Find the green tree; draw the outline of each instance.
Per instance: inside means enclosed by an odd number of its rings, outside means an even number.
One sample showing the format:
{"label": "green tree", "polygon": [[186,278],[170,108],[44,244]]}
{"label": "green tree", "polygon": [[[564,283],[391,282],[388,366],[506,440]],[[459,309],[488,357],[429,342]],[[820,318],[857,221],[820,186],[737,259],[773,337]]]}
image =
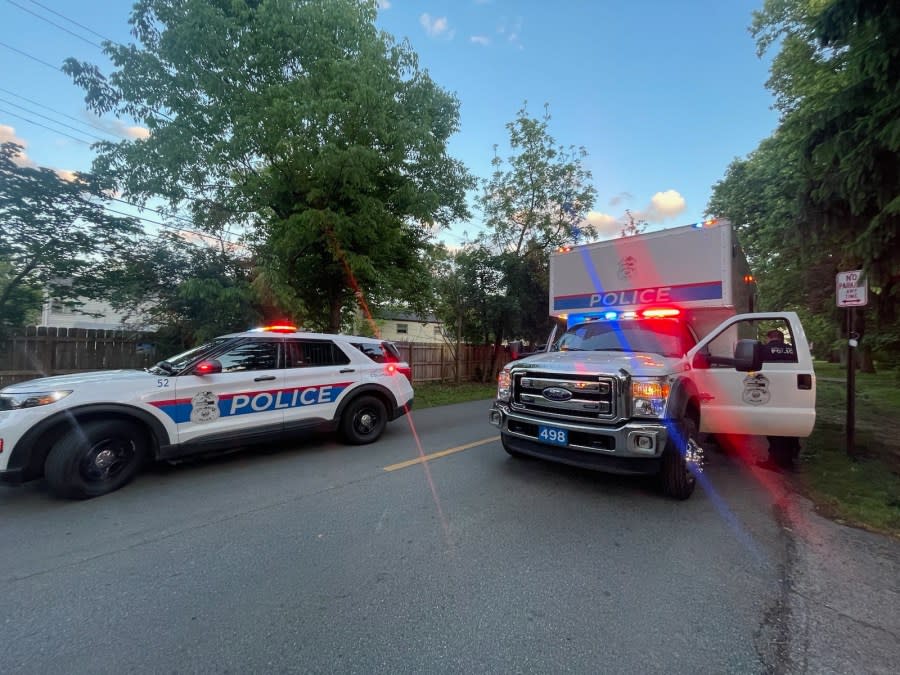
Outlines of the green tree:
{"label": "green tree", "polygon": [[487,232],[481,239],[482,246],[490,247],[495,265],[502,273],[489,331],[495,345],[494,360],[499,358],[502,341],[508,337],[521,336],[534,341],[544,340],[552,325],[547,313],[549,252],[564,244],[595,237],[595,230],[585,219],[597,196],[590,171],[583,165],[587,155],[584,148],[558,146],[549,129],[550,115],[547,106],[541,119],[530,117],[524,105],[514,120],[506,125],[512,154],[504,161],[495,149],[492,176],[485,182],[478,202],[484,213]]}
{"label": "green tree", "polygon": [[888,322],[893,316],[900,290],[900,68],[900,6],[892,0],[767,0],[762,11],[755,15],[753,29],[761,52],[779,44],[779,50],[774,58],[769,83],[782,114],[783,142],[791,144],[798,158],[803,234],[828,246],[839,243],[834,252],[841,267],[865,266],[874,292],[877,318]]}
{"label": "green tree", "polygon": [[95,179],[89,175],[79,174],[72,180],[65,180],[52,170],[20,165],[22,147],[12,143],[3,143],[0,147],[0,237],[0,330],[7,330],[35,317],[45,296],[77,308],[80,297],[107,298],[116,291],[100,282],[107,263],[131,249],[140,230],[133,219],[114,216],[104,209],[105,195]]}
{"label": "green tree", "polygon": [[84,90],[90,109],[142,119],[151,132],[145,140],[99,144],[96,170],[134,199],[162,196],[173,210],[188,207],[201,227],[211,213],[253,228],[263,283],[273,297],[307,326],[339,330],[344,310],[360,293],[376,301],[386,296],[414,298],[425,270],[422,256],[433,229],[468,216],[464,192],[472,183],[466,168],[447,154],[447,140],[458,128],[458,102],[419,68],[415,52],[375,28],[376,3],[353,0],[139,0],[130,18],[138,45],[104,45],[116,71],[107,78],[94,66],[69,59],[64,67]]}
{"label": "green tree", "polygon": [[154,239],[148,239],[121,258],[119,264],[107,270],[104,277],[107,284],[118,289],[111,303],[115,308],[128,314],[136,328],[158,327],[157,341],[162,352],[174,351],[201,343],[221,334],[246,330],[259,323],[265,315],[274,320],[280,319],[261,300],[252,283],[252,270],[249,259],[233,246],[223,242],[218,246],[191,243],[175,232],[167,232]]}

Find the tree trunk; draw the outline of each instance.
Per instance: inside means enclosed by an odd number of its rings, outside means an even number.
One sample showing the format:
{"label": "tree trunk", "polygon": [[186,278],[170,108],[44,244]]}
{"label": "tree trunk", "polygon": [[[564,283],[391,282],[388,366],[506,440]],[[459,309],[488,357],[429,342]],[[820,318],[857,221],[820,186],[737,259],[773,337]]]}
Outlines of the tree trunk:
{"label": "tree trunk", "polygon": [[333,300],[330,307],[329,314],[329,320],[328,331],[335,334],[340,332],[341,325],[342,303],[340,300]]}

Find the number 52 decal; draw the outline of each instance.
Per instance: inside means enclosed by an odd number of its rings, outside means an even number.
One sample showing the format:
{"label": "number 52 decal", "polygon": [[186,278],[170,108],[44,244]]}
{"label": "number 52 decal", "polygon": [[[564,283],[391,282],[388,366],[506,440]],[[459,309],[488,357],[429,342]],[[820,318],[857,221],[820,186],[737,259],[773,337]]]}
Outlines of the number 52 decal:
{"label": "number 52 decal", "polygon": [[157,380],[157,384],[158,388],[164,388],[169,386],[169,378],[158,378]]}

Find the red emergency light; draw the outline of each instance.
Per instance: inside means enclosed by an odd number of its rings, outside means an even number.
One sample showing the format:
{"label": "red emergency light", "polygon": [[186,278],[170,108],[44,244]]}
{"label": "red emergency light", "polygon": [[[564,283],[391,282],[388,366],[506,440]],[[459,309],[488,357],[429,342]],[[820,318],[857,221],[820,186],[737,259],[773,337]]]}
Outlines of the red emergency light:
{"label": "red emergency light", "polygon": [[681,312],[678,308],[650,308],[642,311],[641,314],[644,318],[659,318],[679,316]]}
{"label": "red emergency light", "polygon": [[278,324],[276,325],[266,326],[259,329],[265,332],[286,333],[290,333],[297,332],[297,327],[295,326],[284,324]]}

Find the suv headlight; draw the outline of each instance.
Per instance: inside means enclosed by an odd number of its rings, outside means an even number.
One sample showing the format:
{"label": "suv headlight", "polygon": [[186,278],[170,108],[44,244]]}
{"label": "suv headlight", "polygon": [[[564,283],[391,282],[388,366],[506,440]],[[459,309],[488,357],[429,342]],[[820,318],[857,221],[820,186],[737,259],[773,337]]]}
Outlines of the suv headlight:
{"label": "suv headlight", "polygon": [[666,402],[671,388],[665,378],[633,378],[632,383],[632,417],[662,418],[665,412]]}
{"label": "suv headlight", "polygon": [[0,393],[0,411],[5,410],[11,410],[35,407],[51,404],[61,400],[73,392],[70,390],[58,390],[54,391],[37,392],[5,393]]}
{"label": "suv headlight", "polygon": [[504,368],[498,375],[497,400],[509,401],[511,397],[511,374],[508,369]]}

